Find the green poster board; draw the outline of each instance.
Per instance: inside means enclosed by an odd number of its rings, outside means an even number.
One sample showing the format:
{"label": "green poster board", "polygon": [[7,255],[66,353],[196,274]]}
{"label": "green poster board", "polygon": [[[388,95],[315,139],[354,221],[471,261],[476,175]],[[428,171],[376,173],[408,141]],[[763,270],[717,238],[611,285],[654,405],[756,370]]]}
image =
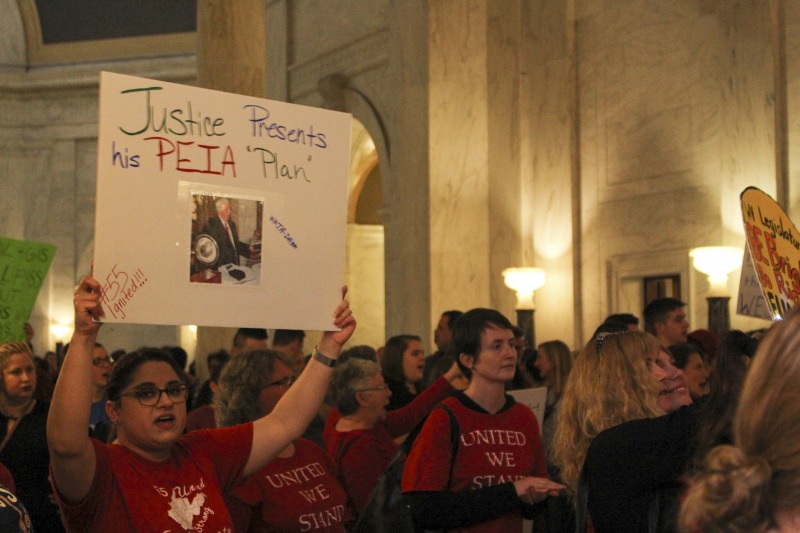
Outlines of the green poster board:
{"label": "green poster board", "polygon": [[29,318],[35,302],[56,251],[56,247],[50,244],[17,240],[0,237],[0,342],[25,340],[24,324]]}

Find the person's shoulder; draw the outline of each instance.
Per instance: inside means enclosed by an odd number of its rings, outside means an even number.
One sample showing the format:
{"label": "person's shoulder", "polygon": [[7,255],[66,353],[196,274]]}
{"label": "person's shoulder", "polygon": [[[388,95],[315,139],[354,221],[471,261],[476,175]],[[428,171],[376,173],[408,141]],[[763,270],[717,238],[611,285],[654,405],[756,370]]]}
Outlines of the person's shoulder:
{"label": "person's shoulder", "polygon": [[248,435],[252,440],[253,426],[252,421],[247,423],[221,428],[216,428],[200,429],[186,433],[180,436],[175,445],[179,447],[197,450],[197,449],[206,450],[212,445],[219,445],[224,446],[228,444],[237,444],[243,441]]}

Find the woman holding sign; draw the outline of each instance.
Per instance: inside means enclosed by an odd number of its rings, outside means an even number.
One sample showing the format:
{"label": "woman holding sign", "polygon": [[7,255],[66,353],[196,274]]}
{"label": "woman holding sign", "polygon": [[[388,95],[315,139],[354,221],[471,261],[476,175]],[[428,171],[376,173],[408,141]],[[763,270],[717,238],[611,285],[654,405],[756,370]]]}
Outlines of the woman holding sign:
{"label": "woman holding sign", "polygon": [[101,324],[94,321],[103,315],[100,286],[94,278],[85,277],[74,294],[75,330],[54,394],[47,425],[47,433],[51,459],[52,482],[68,529],[72,531],[151,531],[184,530],[212,532],[232,530],[233,524],[222,497],[223,492],[233,488],[241,479],[261,468],[303,432],[322,402],[334,365],[343,345],[353,333],[356,323],[346,299],[335,308],[333,324],[342,330],[324,332],[313,360],[299,377],[296,387],[288,391],[272,412],[256,421],[236,427],[183,433],[186,420],[186,386],[181,382],[179,370],[169,355],[160,350],[142,349],[125,355],[114,366],[107,387],[107,410],[118,439],[108,446],[90,439],[86,431],[91,403],[91,375],[92,351]]}

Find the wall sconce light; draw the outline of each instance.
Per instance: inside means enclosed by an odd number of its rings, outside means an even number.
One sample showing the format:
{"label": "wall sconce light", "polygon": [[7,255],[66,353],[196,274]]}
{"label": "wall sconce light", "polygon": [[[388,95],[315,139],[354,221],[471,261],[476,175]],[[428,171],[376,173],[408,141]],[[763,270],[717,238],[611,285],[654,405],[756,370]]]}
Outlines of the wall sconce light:
{"label": "wall sconce light", "polygon": [[727,287],[728,275],[741,266],[743,257],[743,250],[740,248],[721,246],[693,248],[690,252],[694,268],[707,275],[710,285],[710,290],[707,297],[708,305],[708,328],[720,337],[729,331],[730,325],[729,305],[730,295]]}
{"label": "wall sconce light", "polygon": [[65,354],[64,350],[65,346],[65,341],[73,328],[71,327],[59,322],[51,322],[48,329],[51,336],[51,340],[55,338],[55,352],[56,356],[55,359],[56,369],[60,368],[64,358]]}
{"label": "wall sconce light", "polygon": [[55,338],[57,342],[64,342],[71,330],[69,326],[55,322],[50,324],[49,329],[50,334]]}
{"label": "wall sconce light", "polygon": [[689,256],[693,259],[693,266],[699,271],[707,275],[711,288],[708,297],[730,296],[727,287],[728,275],[742,266],[743,250],[735,247],[717,246],[711,246],[692,249]]}
{"label": "wall sconce light", "polygon": [[502,271],[505,285],[515,291],[517,296],[516,312],[517,316],[517,324],[524,332],[527,347],[536,347],[534,318],[535,306],[533,300],[534,292],[545,284],[545,272],[542,268],[524,267],[519,268],[508,268]]}
{"label": "wall sconce light", "polygon": [[523,267],[519,268],[506,268],[502,273],[506,286],[515,291],[517,295],[517,309],[536,309],[533,300],[534,292],[543,286],[545,282],[545,271],[540,268]]}

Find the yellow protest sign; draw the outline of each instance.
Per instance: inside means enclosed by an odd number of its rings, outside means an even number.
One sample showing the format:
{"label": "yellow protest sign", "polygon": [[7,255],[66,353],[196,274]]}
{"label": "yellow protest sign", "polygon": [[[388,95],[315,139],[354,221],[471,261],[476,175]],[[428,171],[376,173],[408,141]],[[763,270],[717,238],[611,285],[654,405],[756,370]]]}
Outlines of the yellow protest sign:
{"label": "yellow protest sign", "polygon": [[743,219],[748,245],[755,267],[761,287],[773,318],[780,318],[791,308],[800,304],[800,235],[792,222],[777,202],[767,194],[755,187],[747,187],[740,196]]}

